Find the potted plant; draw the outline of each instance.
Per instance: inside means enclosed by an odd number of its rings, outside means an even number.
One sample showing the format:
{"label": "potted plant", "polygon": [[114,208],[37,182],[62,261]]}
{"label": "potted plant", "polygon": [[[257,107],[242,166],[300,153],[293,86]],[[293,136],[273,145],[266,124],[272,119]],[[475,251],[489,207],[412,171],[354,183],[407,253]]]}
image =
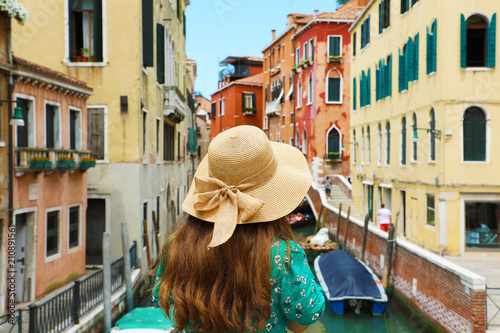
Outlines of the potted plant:
{"label": "potted plant", "polygon": [[328,152],[328,160],[333,161],[338,161],[342,159],[341,153],[339,152]]}
{"label": "potted plant", "polygon": [[82,168],[86,168],[95,167],[96,163],[96,159],[92,157],[85,157],[80,160],[80,167]]}
{"label": "potted plant", "polygon": [[340,55],[336,56],[330,55],[329,58],[329,62],[342,62],[343,57]]}
{"label": "potted plant", "polygon": [[49,168],[53,165],[52,164],[49,158],[44,156],[33,156],[29,161],[30,168],[40,169],[45,168]]}
{"label": "potted plant", "polygon": [[82,48],[80,49],[81,53],[81,58],[82,62],[86,62],[89,61],[89,49],[87,48]]}
{"label": "potted plant", "polygon": [[60,168],[70,168],[75,166],[75,161],[73,157],[60,157],[57,161],[57,166]]}
{"label": "potted plant", "polygon": [[256,113],[256,108],[251,107],[249,108],[244,108],[243,110],[243,114],[246,115],[252,115]]}

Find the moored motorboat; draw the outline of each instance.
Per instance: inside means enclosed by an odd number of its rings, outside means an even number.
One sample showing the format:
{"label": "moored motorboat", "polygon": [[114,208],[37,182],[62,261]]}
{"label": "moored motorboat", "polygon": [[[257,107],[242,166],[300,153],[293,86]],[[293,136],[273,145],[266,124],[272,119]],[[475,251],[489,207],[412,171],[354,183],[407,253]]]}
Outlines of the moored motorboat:
{"label": "moored motorboat", "polygon": [[115,323],[115,326],[108,332],[113,333],[169,333],[174,332],[174,328],[175,324],[168,318],[164,314],[161,308],[157,307],[140,307],[134,309],[125,315]]}
{"label": "moored motorboat", "polygon": [[314,268],[319,282],[324,290],[326,299],[332,312],[336,314],[344,314],[344,302],[350,302],[356,309],[357,313],[362,302],[369,302],[373,315],[381,315],[385,312],[388,298],[380,280],[371,268],[345,251],[341,250],[333,250],[322,254],[315,259],[314,264]]}

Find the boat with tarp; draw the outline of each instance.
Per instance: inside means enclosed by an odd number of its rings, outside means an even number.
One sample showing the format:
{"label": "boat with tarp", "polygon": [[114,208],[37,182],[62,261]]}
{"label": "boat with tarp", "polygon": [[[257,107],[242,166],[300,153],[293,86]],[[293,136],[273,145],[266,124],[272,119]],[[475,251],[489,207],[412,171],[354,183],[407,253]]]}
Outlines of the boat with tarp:
{"label": "boat with tarp", "polygon": [[363,304],[368,303],[374,315],[382,315],[386,309],[388,298],[381,281],[368,265],[357,259],[347,252],[339,249],[324,253],[318,256],[314,262],[314,269],[319,282],[323,288],[325,293],[325,297],[332,312],[336,314],[344,314],[345,304],[354,309],[356,313],[360,312]]}
{"label": "boat with tarp", "polygon": [[113,333],[169,333],[174,332],[175,323],[165,316],[161,308],[157,307],[139,307],[141,308],[136,308],[131,311],[118,320],[113,328],[108,332]]}

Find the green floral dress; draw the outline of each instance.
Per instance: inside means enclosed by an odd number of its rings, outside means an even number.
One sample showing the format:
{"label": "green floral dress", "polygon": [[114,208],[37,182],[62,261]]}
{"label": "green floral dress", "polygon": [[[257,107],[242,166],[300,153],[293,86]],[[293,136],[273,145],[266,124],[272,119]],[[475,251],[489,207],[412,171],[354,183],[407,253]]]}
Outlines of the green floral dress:
{"label": "green floral dress", "polygon": [[[272,288],[271,311],[271,316],[268,320],[263,332],[286,332],[289,319],[303,325],[310,325],[317,321],[324,311],[325,307],[325,301],[322,287],[317,283],[313,274],[308,264],[307,257],[303,249],[294,242],[290,240],[290,254],[287,247],[286,241],[276,240],[271,249],[272,270],[270,276]],[[162,271],[161,263],[157,273],[152,299],[155,303],[159,303],[159,286],[158,281]]]}

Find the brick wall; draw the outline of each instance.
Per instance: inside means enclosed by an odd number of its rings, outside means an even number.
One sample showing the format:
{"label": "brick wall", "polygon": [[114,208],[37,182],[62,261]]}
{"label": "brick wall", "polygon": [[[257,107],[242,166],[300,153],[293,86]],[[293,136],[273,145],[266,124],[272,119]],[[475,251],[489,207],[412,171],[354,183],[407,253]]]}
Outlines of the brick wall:
{"label": "brick wall", "polygon": [[[466,270],[434,254],[420,248],[406,241],[398,239],[396,243],[390,279],[390,288],[395,290],[405,299],[426,317],[447,332],[460,332],[482,333],[486,331],[486,307],[484,278],[472,272]],[[365,261],[379,277],[383,275],[383,264],[388,261],[385,257],[387,245],[387,233],[381,231],[377,228],[369,226],[365,249]],[[327,210],[325,222],[325,226],[329,228],[334,240],[342,244],[345,238],[346,223],[345,214],[340,225],[338,239],[336,239],[336,231],[338,227],[338,209],[327,204],[325,198],[323,191],[313,184],[308,194],[313,209],[319,213],[323,201]],[[351,217],[346,246],[346,250],[359,257],[361,253],[363,222]]]}

